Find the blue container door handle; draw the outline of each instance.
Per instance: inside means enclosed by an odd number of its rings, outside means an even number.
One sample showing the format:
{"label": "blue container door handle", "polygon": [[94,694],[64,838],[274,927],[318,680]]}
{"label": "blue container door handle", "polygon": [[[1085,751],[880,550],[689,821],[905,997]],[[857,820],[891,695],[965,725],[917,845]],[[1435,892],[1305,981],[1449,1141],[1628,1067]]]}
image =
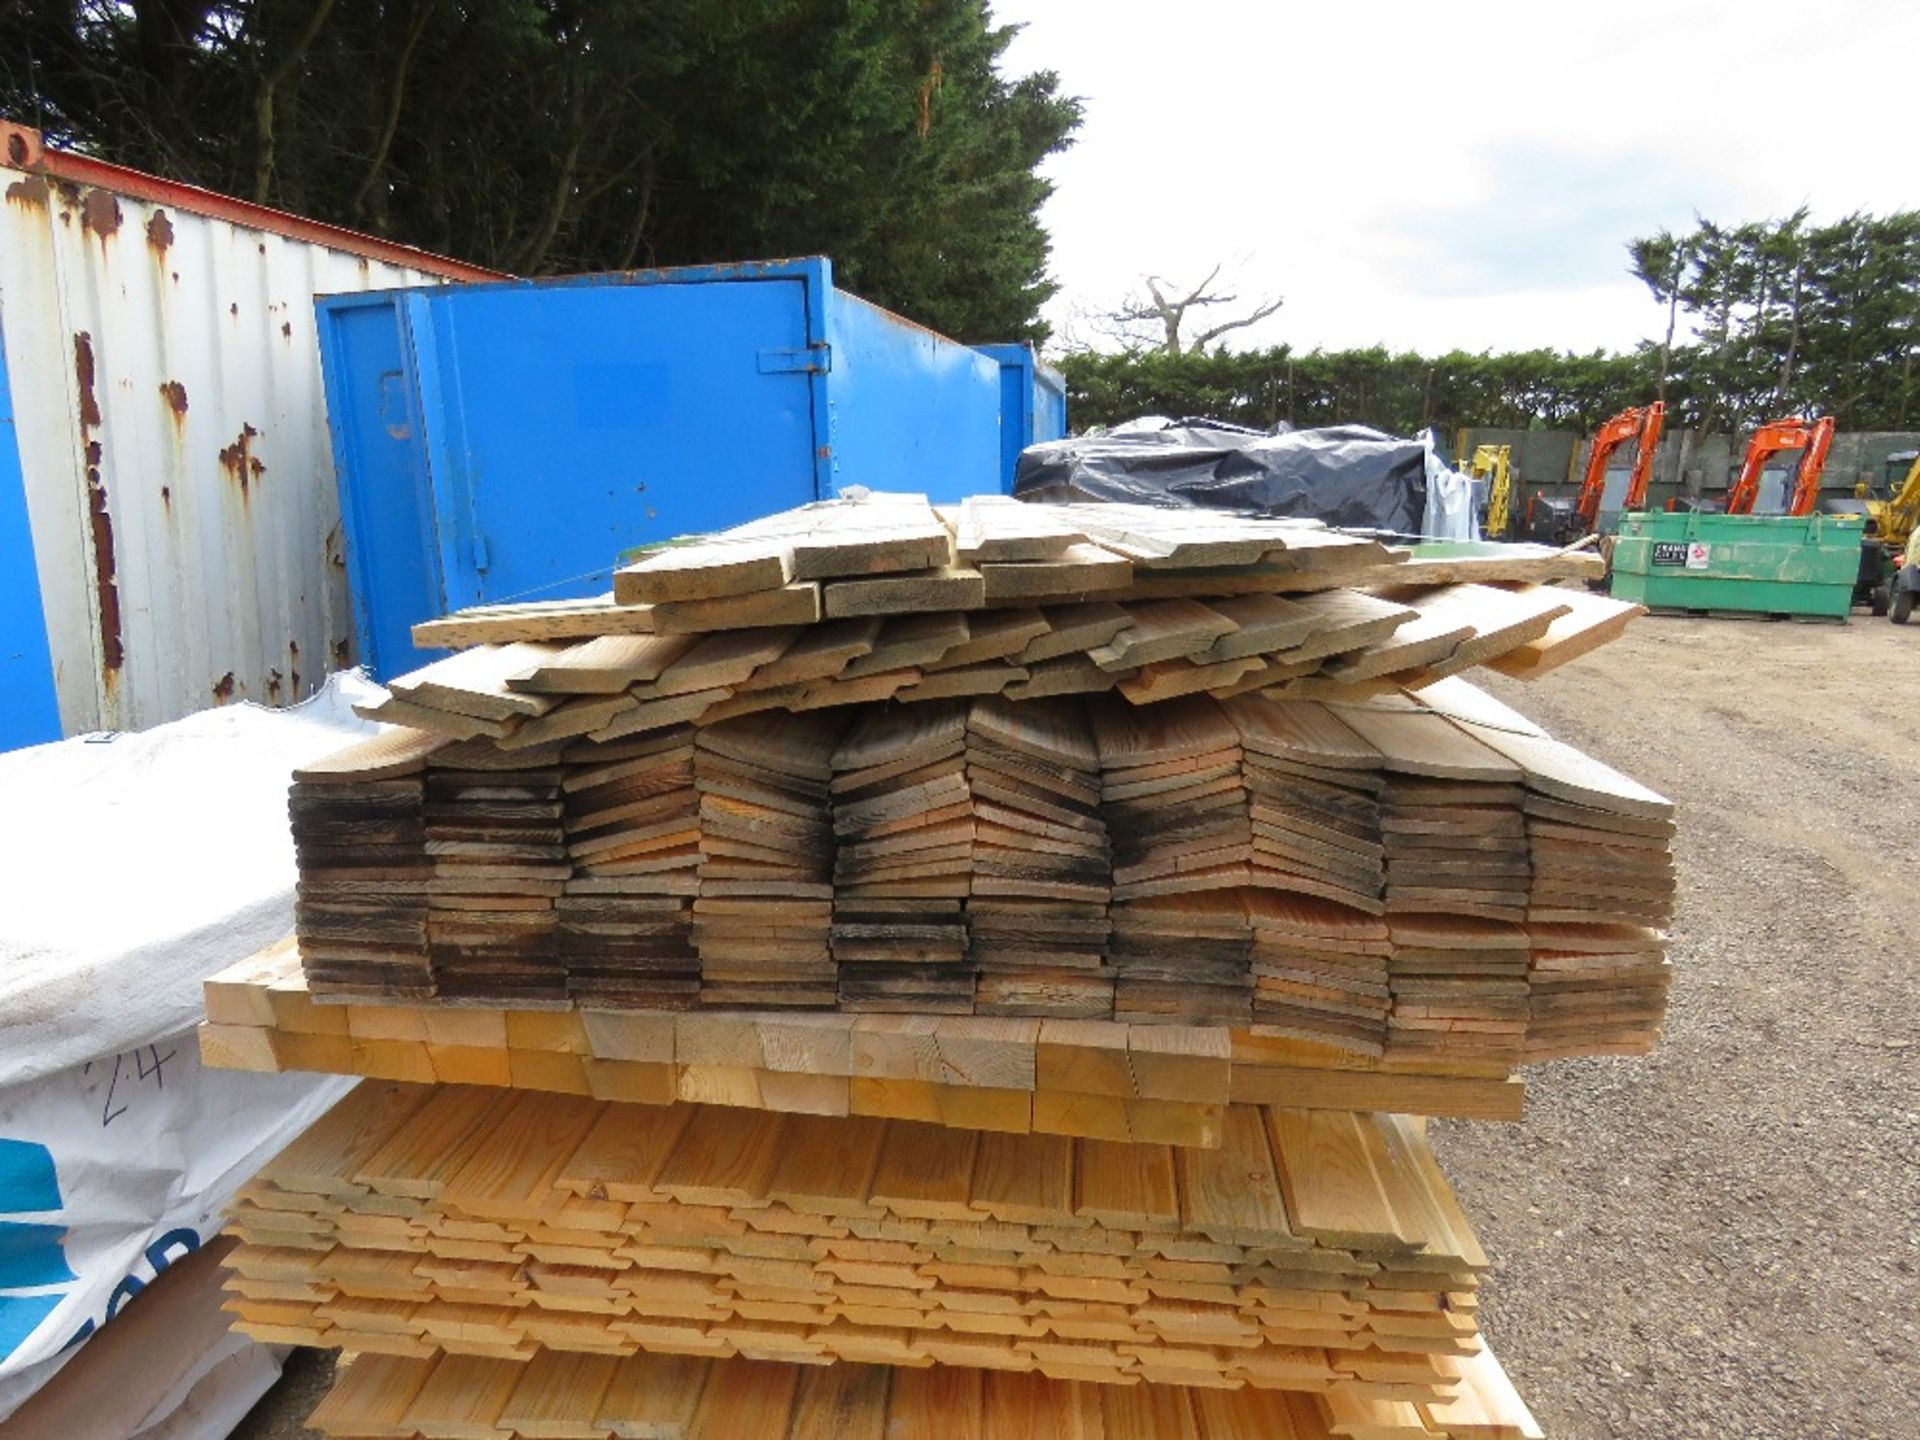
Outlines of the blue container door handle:
{"label": "blue container door handle", "polygon": [[820,343],[800,349],[764,348],[757,352],[757,366],[760,374],[792,373],[830,373],[832,369],[830,344]]}

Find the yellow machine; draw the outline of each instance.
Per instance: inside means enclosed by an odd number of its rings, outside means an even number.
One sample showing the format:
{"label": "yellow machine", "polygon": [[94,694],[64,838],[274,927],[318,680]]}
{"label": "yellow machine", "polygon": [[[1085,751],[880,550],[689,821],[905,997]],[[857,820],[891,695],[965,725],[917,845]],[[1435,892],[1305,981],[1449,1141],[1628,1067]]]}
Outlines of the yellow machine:
{"label": "yellow machine", "polygon": [[1512,531],[1514,482],[1510,445],[1482,445],[1475,448],[1470,458],[1462,462],[1461,470],[1475,480],[1487,480],[1489,485],[1485,529],[1486,537],[1494,539],[1506,538]]}
{"label": "yellow machine", "polygon": [[1888,456],[1883,479],[1884,496],[1863,485],[1856,492],[1865,503],[1870,528],[1893,554],[1903,551],[1914,529],[1920,525],[1920,451],[1905,451]]}
{"label": "yellow machine", "polygon": [[1888,613],[1893,597],[1895,573],[1901,568],[1903,555],[1920,530],[1920,451],[1904,451],[1888,456],[1880,485],[1862,482],[1855,487],[1853,505],[1843,501],[1829,508],[1864,511],[1866,522],[1860,576],[1856,586],[1855,603],[1868,605],[1876,616]]}

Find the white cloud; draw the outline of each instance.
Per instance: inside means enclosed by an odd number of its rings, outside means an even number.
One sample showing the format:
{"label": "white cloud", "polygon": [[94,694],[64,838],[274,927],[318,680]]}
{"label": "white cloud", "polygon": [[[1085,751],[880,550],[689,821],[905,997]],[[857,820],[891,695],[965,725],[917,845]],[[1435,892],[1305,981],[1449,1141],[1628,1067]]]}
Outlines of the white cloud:
{"label": "white cloud", "polygon": [[1920,50],[1920,6],[1839,0],[1813,7],[1781,0],[1630,0],[1602,5],[1513,0],[1357,0],[1317,7],[1223,0],[994,0],[996,19],[1026,24],[1007,57],[1011,72],[1051,68],[1088,109],[1076,147],[1046,166],[1058,188],[1045,213],[1063,293],[1050,313],[1059,328],[1079,309],[1111,305],[1147,271],[1194,283],[1218,260],[1232,261],[1243,293],[1284,293],[1286,308],[1237,342],[1428,349],[1626,348],[1661,331],[1665,315],[1626,272],[1625,243],[1634,236],[1689,225],[1696,212],[1735,222],[1811,206],[1817,216],[1920,206],[1911,156],[1911,56]]}

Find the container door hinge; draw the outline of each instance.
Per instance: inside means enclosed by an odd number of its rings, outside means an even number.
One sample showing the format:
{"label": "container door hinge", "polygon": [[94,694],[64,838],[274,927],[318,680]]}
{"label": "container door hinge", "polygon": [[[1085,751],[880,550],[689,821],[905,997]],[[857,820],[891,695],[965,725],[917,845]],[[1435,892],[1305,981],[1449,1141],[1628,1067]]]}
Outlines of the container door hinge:
{"label": "container door hinge", "polygon": [[758,368],[760,373],[827,373],[831,371],[831,346],[822,343],[797,349],[766,348],[758,351]]}
{"label": "container door hinge", "polygon": [[471,537],[472,562],[476,571],[485,572],[489,567],[489,552],[484,536],[476,530]]}

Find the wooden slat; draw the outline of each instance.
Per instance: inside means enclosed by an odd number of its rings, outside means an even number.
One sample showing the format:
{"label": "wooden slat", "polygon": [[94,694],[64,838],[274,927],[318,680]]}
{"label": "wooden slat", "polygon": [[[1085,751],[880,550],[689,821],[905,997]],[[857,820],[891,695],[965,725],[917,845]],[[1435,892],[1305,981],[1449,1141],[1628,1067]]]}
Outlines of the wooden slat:
{"label": "wooden slat", "polygon": [[[1017,1026],[1018,1040],[966,1017],[811,1015],[792,1013],[688,1015],[590,1009],[577,1012],[590,1081],[633,1087],[601,1098],[667,1100],[676,1092],[676,1028],[681,1032],[681,1063],[719,1064],[729,1058],[699,1037],[723,1028],[743,1036],[758,1084],[728,1097],[785,1110],[764,1082],[779,1073],[822,1078],[864,1075],[954,1086],[1023,1086],[1047,1101],[1047,1116],[1105,1127],[1091,1099],[1141,1099],[1141,1066],[1129,1038],[1141,1034],[1156,1051],[1187,1030],[1099,1021],[985,1022],[993,1027]],[[208,981],[209,1009],[228,1015],[218,1065],[255,1069],[244,1058],[257,1052],[272,1059],[272,1068],[356,1073],[345,1033],[350,1011],[366,1023],[390,1014],[401,1026],[370,1033],[425,1036],[430,1055],[501,1056],[499,1068],[482,1074],[436,1071],[436,1078],[458,1084],[510,1086],[529,1077],[508,1075],[505,1062],[509,1020],[521,1043],[565,1044],[558,1031],[536,1041],[526,1025],[558,1019],[553,1013],[471,1007],[352,1007],[311,1003],[292,947],[275,947],[252,962],[242,962]],[[1500,1119],[1519,1119],[1525,1087],[1506,1078],[1359,1069],[1364,1057],[1259,1043],[1250,1034],[1217,1029],[1199,1032],[1229,1049],[1227,1098],[1238,1102]],[[1541,930],[1557,947],[1617,950],[1629,942],[1657,961],[1663,944],[1653,932],[1557,926]],[[1217,1078],[1200,1081],[1179,1056],[1168,1054],[1164,1099],[1190,1084],[1205,1083],[1191,1103],[1196,1123],[1216,1098]],[[334,1034],[343,1041],[337,1053],[288,1046]],[[461,1104],[478,1113],[485,1096],[471,1093]],[[236,1051],[234,1030],[257,1033]],[[618,1134],[630,1121],[615,1117],[605,1127]],[[1069,1129],[1057,1133],[1103,1135],[1108,1129]]]}

